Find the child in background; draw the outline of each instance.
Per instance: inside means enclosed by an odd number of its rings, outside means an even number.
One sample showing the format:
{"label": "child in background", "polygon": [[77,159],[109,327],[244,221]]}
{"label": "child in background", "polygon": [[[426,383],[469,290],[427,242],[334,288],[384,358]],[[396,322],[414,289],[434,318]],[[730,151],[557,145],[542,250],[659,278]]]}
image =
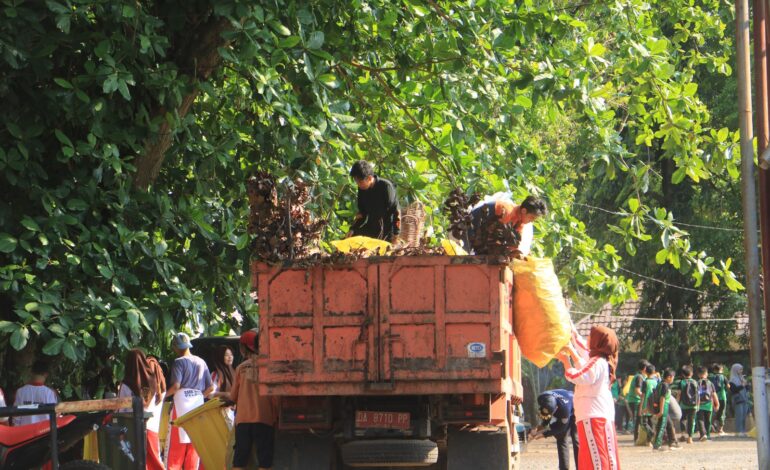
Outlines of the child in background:
{"label": "child in background", "polygon": [[615,406],[615,419],[616,431],[620,433],[624,432],[630,419],[627,413],[628,406],[622,393],[623,385],[623,377],[618,373],[616,380],[612,383],[611,392]]}
{"label": "child in background", "polygon": [[728,387],[726,378],[723,374],[723,366],[719,364],[715,363],[711,365],[709,379],[714,386],[718,399],[719,405],[714,414],[713,419],[714,431],[720,436],[725,436],[724,425],[726,416],[727,398],[727,391]]}
{"label": "child in background", "polygon": [[641,420],[640,407],[642,393],[641,389],[646,378],[645,369],[649,363],[647,360],[643,359],[638,362],[637,372],[633,377],[629,392],[626,397],[626,401],[631,409],[633,422],[633,428],[634,442],[636,442],[638,438],[638,431]]}
{"label": "child in background", "polygon": [[[15,397],[14,406],[52,404],[57,404],[59,400],[58,394],[51,388],[45,384],[49,375],[48,365],[45,362],[39,361],[32,366],[32,375],[30,381],[25,385],[18,389]],[[18,426],[36,423],[49,420],[49,415],[33,415],[29,416],[18,416],[13,418],[13,425]]]}
{"label": "child in background", "polygon": [[657,378],[656,369],[654,365],[648,364],[645,369],[646,378],[645,379],[642,386],[642,400],[640,406],[641,424],[644,428],[647,434],[647,440],[640,445],[651,445],[654,431],[653,427],[651,407],[650,408],[649,402],[659,382]]}
{"label": "child in background", "polygon": [[663,373],[662,378],[651,398],[651,407],[656,419],[656,423],[653,440],[653,449],[663,451],[663,439],[667,435],[667,439],[669,450],[679,450],[674,425],[669,416],[669,407],[671,396],[670,387],[674,380],[674,369],[666,368]]}
{"label": "child in background", "polygon": [[258,344],[258,335],[253,329],[243,333],[240,338],[241,355],[246,359],[236,368],[229,399],[236,403],[235,426],[235,442],[232,466],[233,470],[246,469],[253,444],[256,448],[259,470],[266,470],[271,468],[273,464],[274,446],[274,427],[277,415],[274,408],[274,404],[269,397],[260,396],[258,390],[259,377],[257,364]]}
{"label": "child in background", "polygon": [[680,368],[680,379],[673,384],[673,388],[677,391],[678,399],[679,404],[682,410],[682,418],[681,423],[684,424],[684,430],[686,437],[682,435],[682,439],[691,444],[693,442],[692,438],[695,431],[696,420],[696,416],[699,404],[698,395],[698,383],[692,378],[693,372],[692,366],[685,365]]}
{"label": "child in background", "polygon": [[698,391],[699,403],[697,417],[700,437],[699,441],[711,440],[710,436],[712,416],[714,410],[719,408],[719,401],[713,383],[708,378],[708,371],[706,367],[702,366],[698,366],[697,373],[699,379],[698,384]]}

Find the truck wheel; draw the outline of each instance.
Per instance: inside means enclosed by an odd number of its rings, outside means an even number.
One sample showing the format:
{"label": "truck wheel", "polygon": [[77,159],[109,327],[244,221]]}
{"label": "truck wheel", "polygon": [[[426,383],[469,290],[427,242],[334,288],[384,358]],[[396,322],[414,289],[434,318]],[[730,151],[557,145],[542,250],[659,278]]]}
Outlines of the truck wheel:
{"label": "truck wheel", "polygon": [[110,467],[93,461],[83,460],[78,460],[76,461],[71,461],[64,464],[59,467],[62,470],[110,470]]}
{"label": "truck wheel", "polygon": [[437,463],[439,455],[437,443],[427,440],[381,439],[348,442],[342,446],[341,451],[343,460],[346,465],[353,467],[370,467],[375,465],[390,466],[425,466]]}

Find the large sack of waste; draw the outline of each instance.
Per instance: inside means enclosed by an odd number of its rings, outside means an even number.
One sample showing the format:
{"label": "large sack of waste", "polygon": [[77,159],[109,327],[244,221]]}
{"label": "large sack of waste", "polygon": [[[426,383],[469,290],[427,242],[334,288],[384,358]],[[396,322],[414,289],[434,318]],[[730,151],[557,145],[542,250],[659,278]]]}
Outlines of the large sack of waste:
{"label": "large sack of waste", "polygon": [[571,323],[569,313],[562,295],[562,290],[550,259],[541,259],[530,257],[525,260],[515,260],[511,263],[514,274],[513,303],[513,328],[522,353],[525,357],[539,367],[544,367],[565,346],[569,343],[571,335]]}

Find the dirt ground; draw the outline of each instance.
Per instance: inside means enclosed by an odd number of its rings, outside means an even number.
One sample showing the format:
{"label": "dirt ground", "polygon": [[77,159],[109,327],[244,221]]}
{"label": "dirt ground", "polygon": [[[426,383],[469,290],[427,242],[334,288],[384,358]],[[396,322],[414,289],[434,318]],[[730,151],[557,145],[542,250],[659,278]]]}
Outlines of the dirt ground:
{"label": "dirt ground", "polygon": [[[739,438],[732,435],[716,437],[711,441],[680,444],[682,449],[678,451],[655,452],[650,448],[636,447],[632,446],[632,435],[619,435],[618,439],[621,469],[626,470],[661,468],[676,470],[730,470],[757,469],[756,440],[748,438]],[[521,470],[535,470],[558,469],[558,461],[555,442],[553,438],[538,440],[528,443],[526,451],[521,454],[520,465]],[[574,462],[571,462],[571,469],[575,468]]]}

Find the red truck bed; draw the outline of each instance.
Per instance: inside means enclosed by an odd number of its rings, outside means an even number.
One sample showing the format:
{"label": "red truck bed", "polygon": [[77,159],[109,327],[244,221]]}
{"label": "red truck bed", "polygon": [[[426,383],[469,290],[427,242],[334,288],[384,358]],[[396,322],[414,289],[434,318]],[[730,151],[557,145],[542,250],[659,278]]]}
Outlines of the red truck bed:
{"label": "red truck bed", "polygon": [[513,333],[510,295],[513,276],[507,265],[490,263],[485,257],[405,256],[361,259],[346,265],[306,265],[301,262],[282,266],[272,266],[258,262],[253,263],[252,281],[259,298],[261,363],[260,372],[260,391],[265,394],[287,396],[377,395],[491,393],[521,398],[520,353]]}

